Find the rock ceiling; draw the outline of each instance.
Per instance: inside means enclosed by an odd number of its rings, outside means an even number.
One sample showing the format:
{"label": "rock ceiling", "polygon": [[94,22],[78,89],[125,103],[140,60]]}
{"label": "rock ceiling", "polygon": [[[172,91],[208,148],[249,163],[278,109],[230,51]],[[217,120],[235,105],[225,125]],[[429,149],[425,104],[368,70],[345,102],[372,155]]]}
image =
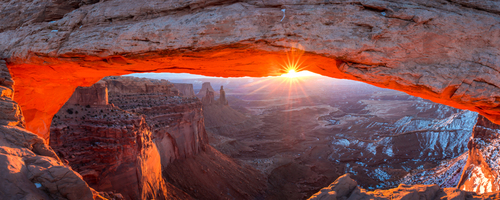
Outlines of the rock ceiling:
{"label": "rock ceiling", "polygon": [[108,1],[76,0],[62,2],[42,0],[29,3],[21,1],[0,2],[0,15],[5,20],[0,25],[0,57],[4,58],[16,84],[14,100],[18,102],[23,111],[28,129],[47,139],[51,118],[69,98],[77,86],[89,86],[105,76],[126,74],[138,72],[177,72],[228,77],[279,75],[288,56],[301,54],[302,65],[307,70],[330,77],[356,80],[382,87],[394,89],[454,107],[476,111],[493,121],[500,123],[500,3],[492,0],[479,1],[467,0],[412,0],[404,1],[376,0],[354,1],[249,0],[240,2],[224,0],[158,1],[112,0]]}

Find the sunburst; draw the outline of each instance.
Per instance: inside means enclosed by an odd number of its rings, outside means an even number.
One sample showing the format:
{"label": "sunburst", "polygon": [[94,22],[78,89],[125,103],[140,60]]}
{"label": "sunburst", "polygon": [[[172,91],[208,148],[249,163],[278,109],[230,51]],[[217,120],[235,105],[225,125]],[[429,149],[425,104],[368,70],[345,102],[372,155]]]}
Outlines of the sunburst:
{"label": "sunburst", "polygon": [[280,76],[292,79],[297,78],[303,76],[302,71],[308,67],[304,65],[305,59],[302,59],[302,55],[304,54],[304,48],[299,44],[292,44],[290,50],[286,52],[286,57],[280,65],[283,72],[285,72]]}

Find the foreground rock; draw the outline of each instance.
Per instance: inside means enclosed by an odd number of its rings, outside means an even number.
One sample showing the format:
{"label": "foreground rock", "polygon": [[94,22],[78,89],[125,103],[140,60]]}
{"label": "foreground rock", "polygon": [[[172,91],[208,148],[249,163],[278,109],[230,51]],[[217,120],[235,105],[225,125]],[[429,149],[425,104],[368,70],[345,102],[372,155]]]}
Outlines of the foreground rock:
{"label": "foreground rock", "polygon": [[398,200],[409,199],[407,200],[420,199],[432,200],[447,199],[461,200],[484,199],[496,199],[500,198],[500,193],[491,193],[479,195],[473,192],[468,192],[460,190],[456,188],[441,188],[437,185],[416,185],[410,186],[402,184],[396,188],[385,190],[368,191],[357,186],[357,182],[350,178],[348,173],[340,177],[334,182],[327,187],[324,188],[309,198],[311,200],[329,200],[346,199],[350,200],[373,199],[381,200],[385,199]]}
{"label": "foreground rock", "polygon": [[468,159],[463,169],[463,173],[458,188],[463,190],[481,193],[490,192],[496,192],[500,191],[500,168],[499,164],[500,156],[498,153],[500,150],[500,126],[494,123],[482,116],[479,116],[473,131],[471,140],[469,141],[468,148],[469,148]]}
{"label": "foreground rock", "polygon": [[431,170],[426,170],[414,173],[406,177],[403,181],[403,183],[413,184],[417,183],[422,184],[438,184],[443,187],[457,187],[462,190],[479,193],[498,192],[500,189],[500,178],[498,162],[500,158],[498,154],[499,148],[500,126],[493,123],[483,116],[478,116],[478,120],[472,132],[472,136],[468,144],[468,152],[452,160],[444,162],[439,166]]}
{"label": "foreground rock", "polygon": [[101,199],[97,192],[88,186],[79,174],[63,163],[49,146],[45,142],[42,138],[31,132],[24,129],[24,119],[17,103],[12,100],[14,84],[6,67],[4,61],[0,61],[0,88],[1,92],[0,101],[1,108],[0,125],[0,197],[7,200],[30,199],[72,199],[76,200]]}

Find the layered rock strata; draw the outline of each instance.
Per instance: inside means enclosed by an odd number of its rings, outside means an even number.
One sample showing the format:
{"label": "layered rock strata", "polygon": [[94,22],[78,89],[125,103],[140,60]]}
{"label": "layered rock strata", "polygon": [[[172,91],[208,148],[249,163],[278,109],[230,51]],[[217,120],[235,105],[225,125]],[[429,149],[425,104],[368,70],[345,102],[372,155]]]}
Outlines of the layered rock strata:
{"label": "layered rock strata", "polygon": [[88,88],[78,88],[70,99],[54,117],[52,122],[50,146],[54,149],[61,158],[82,175],[84,180],[92,187],[100,191],[112,191],[120,193],[126,199],[164,199],[168,197],[166,185],[162,177],[160,158],[158,150],[152,140],[151,131],[144,118],[136,114],[127,112],[111,105],[107,105],[107,101],[102,101],[101,96],[92,96],[88,94],[107,94],[107,82],[100,82]]}
{"label": "layered rock strata", "polygon": [[27,199],[75,199],[73,200],[103,199],[93,189],[89,187],[79,174],[63,163],[56,154],[45,142],[42,138],[24,128],[24,119],[21,111],[16,102],[12,100],[14,92],[14,84],[4,61],[0,59],[0,88],[1,92],[0,101],[0,166],[0,195],[2,199],[10,200]]}
{"label": "layered rock strata", "polygon": [[207,92],[213,92],[215,95],[215,91],[212,87],[210,83],[211,82],[204,82],[202,85],[202,87],[198,93],[195,95],[198,96],[200,98],[207,96]]}
{"label": "layered rock strata", "polygon": [[[196,198],[203,199],[224,199],[231,197],[238,199],[251,199],[264,193],[265,183],[265,177],[250,167],[244,167],[211,147],[208,143],[208,137],[205,128],[202,110],[202,103],[197,97],[184,97],[174,96],[170,93],[120,93],[119,90],[110,88],[109,99],[112,104],[128,111],[144,115],[153,132],[152,138],[157,146],[160,154],[162,168],[168,181]],[[121,78],[116,78],[112,81],[121,81]],[[107,81],[111,79],[103,79]]]}
{"label": "layered rock strata", "polygon": [[467,152],[455,158],[450,160],[446,160],[440,163],[437,167],[425,170],[417,170],[408,174],[402,179],[401,183],[408,185],[422,184],[427,185],[436,184],[443,188],[454,187],[458,187],[463,171],[464,167],[468,159],[468,152]]}
{"label": "layered rock strata", "polygon": [[193,84],[181,83],[173,83],[175,88],[177,88],[179,91],[179,96],[186,97],[193,97],[195,96],[193,88]]}
{"label": "layered rock strata", "polygon": [[[108,85],[108,89],[110,94],[165,94],[169,96],[179,96],[179,91],[173,84],[166,80],[162,79],[161,80],[144,78],[131,77],[123,76],[120,77],[114,76],[104,78],[102,83],[106,83]],[[95,87],[95,84],[92,86]]]}
{"label": "layered rock strata", "polygon": [[500,157],[499,153],[500,149],[500,126],[492,122],[483,116],[479,116],[473,131],[471,139],[468,144],[469,149],[467,162],[464,167],[460,182],[457,187],[463,190],[481,193],[490,192],[498,192],[500,189],[500,167],[499,163]]}
{"label": "layered rock strata", "polygon": [[[138,90],[133,92],[125,86],[119,82],[128,82],[127,78],[117,78],[104,80],[109,83],[109,97],[110,103],[125,110],[136,113],[144,114],[153,132],[153,138],[159,149],[162,162],[162,166],[166,167],[172,161],[179,158],[185,158],[196,154],[208,143],[204,127],[203,116],[201,110],[201,103],[196,97],[188,98],[183,98],[170,93],[170,88],[159,93],[155,92],[148,92],[144,90]],[[142,85],[141,81],[135,84]],[[168,87],[173,88],[172,83]]]}

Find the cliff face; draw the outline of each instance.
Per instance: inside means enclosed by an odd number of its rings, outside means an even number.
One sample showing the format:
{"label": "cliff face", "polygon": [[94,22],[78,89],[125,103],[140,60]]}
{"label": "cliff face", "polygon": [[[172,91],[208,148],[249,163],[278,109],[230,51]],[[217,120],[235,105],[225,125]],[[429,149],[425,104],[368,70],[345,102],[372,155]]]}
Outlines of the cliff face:
{"label": "cliff face", "polygon": [[206,96],[207,96],[207,91],[212,92],[215,94],[215,90],[212,87],[210,83],[211,82],[204,82],[202,85],[202,87],[198,93],[195,95],[198,96],[200,98],[202,98]]}
{"label": "cliff face", "polygon": [[402,179],[401,183],[409,185],[422,184],[429,185],[436,184],[443,188],[457,187],[459,185],[460,179],[462,175],[464,167],[468,159],[468,152],[467,152],[455,158],[450,160],[446,160],[440,163],[437,167],[426,170],[421,170],[411,173],[407,175]]}
{"label": "cliff face", "polygon": [[99,191],[112,191],[120,193],[126,199],[148,199],[153,198],[164,199],[168,196],[166,186],[161,173],[160,157],[157,149],[151,138],[151,132],[144,118],[136,114],[130,113],[110,105],[106,105],[107,101],[103,102],[101,96],[93,96],[88,94],[107,94],[106,82],[100,82],[89,88],[78,88],[68,102],[54,117],[52,123],[50,145],[62,159],[69,163],[72,168],[80,173],[88,184]]}
{"label": "cliff face", "polygon": [[[153,133],[152,137],[156,144],[160,155],[162,168],[168,181],[193,196],[200,199],[223,199],[229,196],[239,199],[250,199],[263,193],[265,186],[265,177],[256,170],[249,167],[242,166],[208,145],[208,139],[205,127],[201,101],[197,98],[181,97],[163,93],[133,93],[124,94],[117,92],[109,92],[109,99],[114,105],[131,112],[143,114],[151,127]],[[123,81],[120,77],[112,81]],[[119,91],[111,88],[109,91]]]}
{"label": "cliff face", "polygon": [[175,88],[177,88],[179,91],[179,95],[183,97],[193,97],[195,96],[193,88],[193,84],[179,83],[173,83]]}
{"label": "cliff face", "polygon": [[478,116],[477,122],[473,128],[471,137],[468,143],[469,150],[462,155],[449,161],[444,162],[434,169],[417,172],[409,175],[403,179],[403,183],[410,184],[438,184],[443,187],[457,187],[462,190],[480,193],[498,192],[500,189],[498,162],[499,158],[497,154],[499,147],[498,141],[500,127],[487,119],[483,116]]}
{"label": "cliff face", "polygon": [[468,159],[463,169],[463,173],[458,188],[466,191],[470,191],[482,193],[489,192],[496,192],[500,190],[500,168],[499,164],[500,156],[498,153],[500,150],[500,126],[491,122],[491,121],[482,116],[479,115],[477,123],[474,128],[471,139],[468,144],[469,151],[468,155]]}
{"label": "cliff face", "polygon": [[[129,89],[125,82],[129,82],[129,78],[104,79],[109,83],[109,101],[116,106],[128,111],[136,113],[144,114],[149,124],[152,128],[153,138],[159,149],[163,167],[165,167],[175,159],[188,157],[198,153],[208,142],[206,136],[201,108],[201,102],[196,98],[184,98],[176,96],[171,92],[174,86],[170,84],[162,91],[149,92],[145,90],[139,90]],[[141,85],[144,83],[138,80],[135,84]],[[136,88],[138,86],[128,85],[132,88]]]}
{"label": "cliff face", "polygon": [[107,83],[103,82],[99,82],[89,87],[78,87],[66,104],[71,105],[107,105],[108,103],[108,90]]}
{"label": "cliff face", "polygon": [[0,196],[4,199],[8,200],[27,199],[90,199],[99,198],[98,194],[91,188],[87,185],[80,175],[62,162],[55,153],[45,142],[42,138],[24,128],[24,118],[16,102],[12,100],[13,96],[14,83],[12,80],[4,61],[0,61],[0,88],[1,92],[0,101],[0,175]]}
{"label": "cliff face", "polygon": [[158,93],[165,94],[171,96],[179,95],[179,89],[175,88],[173,84],[168,81],[163,79],[159,80],[155,79],[140,78],[134,77],[116,77],[106,77],[103,83],[105,83],[108,85],[108,89],[110,94],[141,94]]}

